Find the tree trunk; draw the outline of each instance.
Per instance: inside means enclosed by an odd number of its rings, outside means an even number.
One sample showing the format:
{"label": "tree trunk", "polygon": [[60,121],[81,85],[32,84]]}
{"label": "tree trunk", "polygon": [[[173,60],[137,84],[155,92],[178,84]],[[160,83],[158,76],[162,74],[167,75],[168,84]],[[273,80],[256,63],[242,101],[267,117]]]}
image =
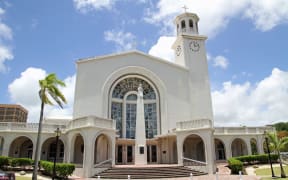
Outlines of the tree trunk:
{"label": "tree trunk", "polygon": [[280,151],[276,151],[278,152],[280,167],[281,171],[281,178],[286,178],[286,177],[282,164],[281,156],[280,155]]}
{"label": "tree trunk", "polygon": [[43,117],[44,109],[44,103],[41,99],[41,106],[40,117],[38,127],[38,132],[36,145],[36,149],[34,155],[34,167],[33,171],[32,180],[37,180],[38,165],[39,157],[38,158],[39,154],[40,148],[39,148],[41,140],[42,126]]}

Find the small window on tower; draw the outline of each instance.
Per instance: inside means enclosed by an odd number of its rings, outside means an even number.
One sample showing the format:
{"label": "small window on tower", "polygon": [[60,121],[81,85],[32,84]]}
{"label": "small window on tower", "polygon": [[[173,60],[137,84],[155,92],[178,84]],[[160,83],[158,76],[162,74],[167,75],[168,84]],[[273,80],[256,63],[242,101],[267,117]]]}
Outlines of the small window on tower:
{"label": "small window on tower", "polygon": [[185,25],[185,21],[183,19],[181,22],[181,27],[182,29],[186,27]]}
{"label": "small window on tower", "polygon": [[193,28],[193,20],[191,18],[189,21],[189,27],[192,28]]}

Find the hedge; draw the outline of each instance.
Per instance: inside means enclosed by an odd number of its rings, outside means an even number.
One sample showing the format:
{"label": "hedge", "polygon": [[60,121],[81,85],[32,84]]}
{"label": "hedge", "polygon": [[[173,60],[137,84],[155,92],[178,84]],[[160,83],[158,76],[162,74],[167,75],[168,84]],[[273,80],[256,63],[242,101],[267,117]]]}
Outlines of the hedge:
{"label": "hedge", "polygon": [[[244,156],[234,157],[228,159],[228,163],[232,174],[237,174],[240,172],[238,171],[242,171],[243,167],[243,164],[251,164],[264,163],[268,163],[269,161],[268,154],[263,154],[259,155],[248,155]],[[278,158],[278,155],[274,154],[270,154],[272,162],[277,162]]]}
{"label": "hedge", "polygon": [[[68,178],[69,175],[73,175],[72,174],[75,169],[75,165],[74,164],[64,163],[56,163],[56,167],[55,168],[56,172],[56,176],[60,177],[61,178]],[[45,161],[40,161],[40,166],[44,169],[44,173],[48,175],[53,175],[53,166],[54,166],[53,162]]]}
{"label": "hedge", "polygon": [[4,165],[5,166],[9,165],[9,157],[4,156],[0,156],[0,166],[2,169]]}
{"label": "hedge", "polygon": [[228,163],[231,170],[231,173],[234,174],[238,174],[240,170],[241,172],[243,169],[243,162],[242,162],[239,160],[235,158],[230,158],[229,160],[228,158]]}
{"label": "hedge", "polygon": [[[250,155],[235,157],[235,159],[240,160],[242,162],[250,164],[263,163],[268,163],[269,161],[268,154],[262,154],[260,155]],[[278,155],[276,154],[270,154],[272,162],[277,162],[278,158]]]}
{"label": "hedge", "polygon": [[11,164],[9,164],[13,167],[20,166],[25,168],[25,166],[29,166],[33,164],[34,161],[32,159],[28,158],[11,158]]}

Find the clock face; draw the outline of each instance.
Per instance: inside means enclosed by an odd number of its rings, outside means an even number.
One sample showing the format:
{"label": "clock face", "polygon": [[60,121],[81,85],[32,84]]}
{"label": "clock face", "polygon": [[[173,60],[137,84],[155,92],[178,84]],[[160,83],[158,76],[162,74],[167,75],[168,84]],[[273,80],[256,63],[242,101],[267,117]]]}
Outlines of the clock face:
{"label": "clock face", "polygon": [[198,41],[195,40],[191,40],[193,41],[190,41],[189,46],[191,50],[195,52],[199,51],[200,47],[200,45]]}
{"label": "clock face", "polygon": [[179,45],[177,46],[175,51],[177,56],[179,56],[181,54],[182,50],[181,46]]}

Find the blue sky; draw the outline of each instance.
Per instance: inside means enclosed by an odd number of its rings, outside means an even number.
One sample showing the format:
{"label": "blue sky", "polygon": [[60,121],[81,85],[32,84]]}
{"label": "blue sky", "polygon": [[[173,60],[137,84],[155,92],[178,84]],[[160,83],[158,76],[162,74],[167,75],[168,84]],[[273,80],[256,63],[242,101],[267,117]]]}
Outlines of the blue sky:
{"label": "blue sky", "polygon": [[206,44],[211,84],[213,105],[216,125],[263,125],[275,122],[288,120],[288,52],[287,48],[288,26],[288,0],[244,0],[234,1],[226,0],[204,1],[190,0],[161,0],[157,1],[147,0],[82,0],[40,1],[36,0],[16,1],[0,0],[0,103],[20,103],[29,110],[29,122],[37,122],[40,107],[37,95],[38,87],[37,80],[42,78],[48,73],[54,72],[67,83],[67,87],[63,89],[69,102],[63,111],[53,107],[48,107],[46,112],[47,116],[70,116],[72,111],[76,68],[75,61],[79,59],[135,49],[166,59],[173,62],[174,54],[170,48],[175,38],[173,20],[176,15],[184,12],[182,6],[187,5],[189,12],[197,13],[200,18],[199,30],[200,34],[209,36]]}

